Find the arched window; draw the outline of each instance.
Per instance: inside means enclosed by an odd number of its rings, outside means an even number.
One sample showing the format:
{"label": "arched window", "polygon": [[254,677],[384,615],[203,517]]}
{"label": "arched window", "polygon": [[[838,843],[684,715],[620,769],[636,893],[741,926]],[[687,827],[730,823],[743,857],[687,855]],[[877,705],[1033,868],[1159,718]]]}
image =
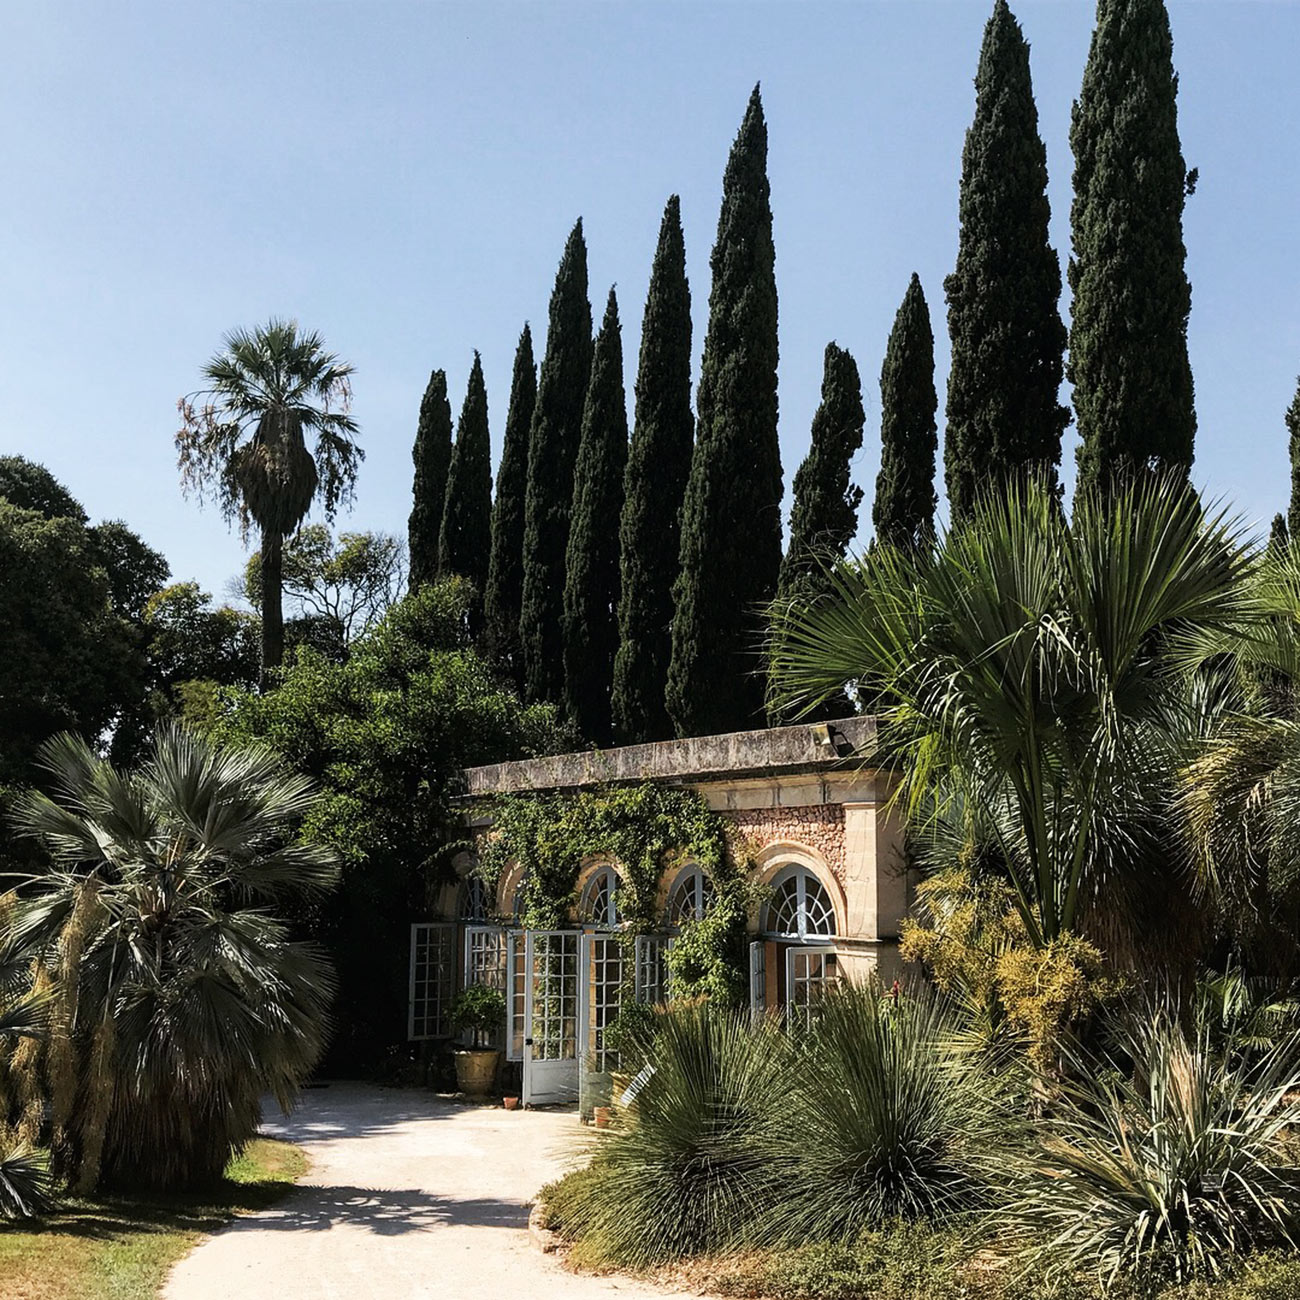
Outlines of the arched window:
{"label": "arched window", "polygon": [[679,928],[688,921],[703,919],[716,897],[716,890],[713,881],[697,866],[685,868],[678,876],[669,899],[667,917],[669,926]]}
{"label": "arched window", "polygon": [[765,910],[763,930],[768,934],[785,939],[803,939],[833,937],[836,927],[834,910],[830,897],[816,876],[805,867],[792,867],[778,875],[774,883],[774,892]]}
{"label": "arched window", "polygon": [[616,928],[621,922],[618,900],[619,878],[613,867],[604,866],[597,869],[588,880],[581,899],[580,912],[583,922],[602,928]]}
{"label": "arched window", "polygon": [[459,912],[461,921],[476,923],[483,923],[489,921],[491,910],[489,899],[489,892],[483,880],[475,872],[465,878],[461,886]]}

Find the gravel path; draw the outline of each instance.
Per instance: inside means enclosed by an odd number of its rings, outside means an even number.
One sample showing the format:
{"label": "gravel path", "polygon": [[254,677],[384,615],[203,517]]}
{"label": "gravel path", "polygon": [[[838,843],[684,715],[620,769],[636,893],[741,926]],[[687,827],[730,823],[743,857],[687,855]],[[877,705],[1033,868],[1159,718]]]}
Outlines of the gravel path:
{"label": "gravel path", "polygon": [[630,1279],[574,1276],[530,1245],[527,1230],[529,1203],[539,1188],[563,1170],[582,1133],[573,1114],[462,1107],[415,1092],[339,1084],[306,1093],[301,1108],[287,1121],[265,1124],[265,1133],[301,1144],[313,1166],[299,1187],[271,1210],[237,1219],[178,1263],[162,1293],[164,1300],[444,1300],[656,1300],[666,1293]]}

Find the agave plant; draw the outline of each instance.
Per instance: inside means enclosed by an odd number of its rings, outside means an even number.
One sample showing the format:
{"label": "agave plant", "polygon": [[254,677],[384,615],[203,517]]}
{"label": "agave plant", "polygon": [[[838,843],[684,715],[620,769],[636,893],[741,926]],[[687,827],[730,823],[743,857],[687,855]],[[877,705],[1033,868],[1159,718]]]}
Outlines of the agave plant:
{"label": "agave plant", "polygon": [[884,991],[874,983],[844,985],[819,1002],[812,1032],[798,1057],[789,1095],[780,1110],[785,1119],[774,1157],[783,1194],[770,1216],[774,1235],[792,1244],[810,1240],[852,1241],[861,1232],[900,1217],[948,1223],[978,1210],[987,1200],[991,1161],[1014,1127],[1012,1112],[1000,1099],[1004,1089],[960,1044],[958,1019],[941,998],[922,988]]}
{"label": "agave plant", "polygon": [[601,1143],[590,1165],[565,1181],[560,1212],[566,1232],[581,1239],[588,1258],[631,1267],[642,1267],[736,1247],[754,1239],[777,1193],[767,1133],[789,1090],[784,1036],[774,1022],[752,1026],[746,1017],[691,1003],[660,1012],[651,1073],[638,1092],[631,1110],[620,1113],[616,1131]]}
{"label": "agave plant", "polygon": [[1027,1254],[1054,1277],[1095,1270],[1103,1287],[1219,1277],[1231,1271],[1248,1252],[1272,1245],[1295,1246],[1300,1198],[1300,1169],[1287,1162],[1279,1143],[1286,1130],[1300,1120],[1300,1039],[1289,1037],[1245,1065],[1213,1051],[1206,1028],[1186,1030],[1172,1010],[1158,1009],[1136,1018],[1118,1033],[1114,1050],[1102,1056],[1075,1054],[1073,1077],[1042,1124],[1037,1149],[1010,1202],[995,1221],[1002,1230],[1026,1243]]}
{"label": "agave plant", "polygon": [[83,1193],[101,1184],[168,1189],[213,1181],[257,1128],[262,1097],[269,1092],[287,1109],[322,1050],[334,977],[315,946],[295,941],[271,909],[330,888],[338,871],[331,851],[292,838],[314,802],[308,781],[283,772],[277,756],[257,748],[220,748],[180,728],[161,729],[141,770],[123,775],[73,736],[58,737],[42,751],[51,794],[31,793],[17,807],[17,828],[42,844],[51,865],[27,882],[12,928],[52,986],[51,1028],[44,1064],[56,1172]]}

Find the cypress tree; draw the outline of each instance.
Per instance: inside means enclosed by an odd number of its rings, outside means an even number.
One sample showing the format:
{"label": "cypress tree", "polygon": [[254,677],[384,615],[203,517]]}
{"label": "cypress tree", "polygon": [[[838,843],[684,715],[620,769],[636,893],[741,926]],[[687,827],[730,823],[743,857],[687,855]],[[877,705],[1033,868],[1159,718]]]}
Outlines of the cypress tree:
{"label": "cypress tree", "polygon": [[1268,553],[1276,557],[1283,555],[1288,551],[1290,544],[1290,533],[1286,515],[1279,512],[1274,517],[1272,521],[1267,548]]}
{"label": "cypress tree", "polygon": [[977,73],[975,115],[965,141],[960,197],[960,240],[955,271],[945,280],[952,359],[948,388],[945,457],[947,493],[954,524],[969,518],[981,485],[1029,473],[1055,486],[1068,410],[1058,400],[1067,335],[1057,307],[1061,289],[1060,263],[1049,243],[1046,152],[1040,137],[1031,80],[1028,43],[1005,0],[997,0],[985,30]]}
{"label": "cypress tree", "polygon": [[584,737],[599,745],[607,745],[611,737],[611,692],[618,639],[617,610],[619,595],[619,537],[612,524],[622,513],[628,440],[621,334],[615,291],[611,288],[602,325],[595,342],[590,382],[584,405],[580,446],[576,462],[563,603],[564,660],[567,710]]}
{"label": "cypress tree", "polygon": [[1289,531],[1291,535],[1300,537],[1300,381],[1298,381],[1297,391],[1286,413],[1285,422],[1288,431],[1289,453],[1291,465],[1291,493],[1288,514]]}
{"label": "cypress tree", "polygon": [[480,357],[476,351],[460,416],[448,475],[446,496],[439,541],[439,576],[460,575],[472,582],[480,602],[486,581],[489,558],[491,523],[491,459],[487,401]]}
{"label": "cypress tree", "polygon": [[445,371],[434,369],[422,400],[413,454],[414,466],[413,505],[408,524],[409,583],[412,590],[435,579],[438,565],[438,543],[452,449],[452,423]]}
{"label": "cypress tree", "polygon": [[711,258],[713,282],[697,400],[697,435],[682,513],[681,568],[674,586],[675,607],[667,701],[678,735],[707,734],[763,725],[765,684],[758,670],[765,607],[775,594],[781,560],[782,476],[777,428],[777,307],[769,184],[766,172],[767,134],[759,90],[756,86],[726,167],[717,237]]}
{"label": "cypress tree", "polygon": [[826,346],[820,404],[813,419],[809,452],[794,477],[789,546],[780,570],[779,593],[782,599],[819,589],[824,559],[844,555],[857,529],[858,511],[864,492],[850,483],[850,461],[862,444],[865,419],[858,368],[851,354],[832,342]]}
{"label": "cypress tree", "polygon": [[665,698],[671,647],[672,589],[679,565],[682,502],[690,469],[695,423],[691,408],[691,307],[678,195],[668,199],[661,224],[643,320],[635,398],[635,420],[625,482],[625,499],[620,524],[620,567],[619,638],[612,699],[614,734],[621,744],[664,739],[673,733]]}
{"label": "cypress tree", "polygon": [[529,435],[536,397],[536,375],[530,328],[525,322],[515,356],[510,398],[492,516],[491,549],[485,599],[485,647],[492,658],[520,687],[519,625],[521,601],[524,524],[524,500],[527,480]]}
{"label": "cypress tree", "polygon": [[531,702],[546,700],[561,703],[565,691],[562,631],[563,598],[575,461],[580,440],[583,409],[591,370],[592,344],[585,241],[580,218],[569,236],[550,300],[546,351],[541,367],[529,443],[521,596],[520,639],[525,697]]}
{"label": "cypress tree", "polygon": [[1080,435],[1078,489],[1109,491],[1113,483],[1143,469],[1170,470],[1185,476],[1191,467],[1196,421],[1186,337],[1191,295],[1186,273],[1181,212],[1196,175],[1186,171],[1178,137],[1171,34],[1164,0],[1101,0],[1079,99],[1074,104],[1070,137],[1075,158],[1070,279],[1073,297],[1069,368]]}
{"label": "cypress tree", "polygon": [[881,428],[882,454],[872,515],[878,541],[898,547],[919,547],[927,544],[934,532],[937,393],[934,382],[934,345],[930,316],[919,277],[913,273],[891,331],[881,372]]}

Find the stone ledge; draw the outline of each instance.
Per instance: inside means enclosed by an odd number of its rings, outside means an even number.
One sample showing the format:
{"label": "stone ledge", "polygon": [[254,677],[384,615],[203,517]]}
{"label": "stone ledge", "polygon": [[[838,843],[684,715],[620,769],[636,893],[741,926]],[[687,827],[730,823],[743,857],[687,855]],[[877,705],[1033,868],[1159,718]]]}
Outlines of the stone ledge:
{"label": "stone ledge", "polygon": [[469,768],[465,771],[467,795],[472,798],[534,790],[539,791],[654,780],[675,781],[811,772],[860,765],[875,740],[875,718],[857,717],[824,724],[807,724],[590,751]]}

